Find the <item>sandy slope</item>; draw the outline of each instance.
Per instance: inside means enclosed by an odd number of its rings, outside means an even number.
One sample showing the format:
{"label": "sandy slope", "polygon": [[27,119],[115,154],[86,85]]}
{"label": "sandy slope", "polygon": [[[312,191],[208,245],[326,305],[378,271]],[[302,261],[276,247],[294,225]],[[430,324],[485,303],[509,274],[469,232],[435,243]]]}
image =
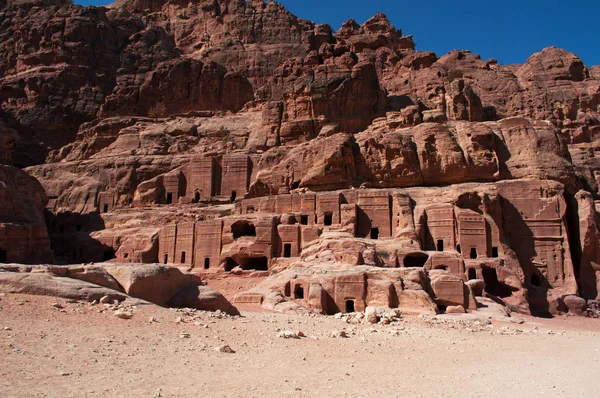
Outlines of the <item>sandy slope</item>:
{"label": "sandy slope", "polygon": [[[135,309],[133,319],[117,319],[111,310],[99,313],[100,306],[57,300],[65,309],[53,308],[54,298],[10,295],[0,297],[0,397],[177,397],[346,396],[350,397],[399,396],[487,397],[526,396],[597,397],[600,390],[600,320],[567,318],[548,320],[525,318],[524,324],[506,323],[487,327],[446,323],[429,326],[428,321],[414,317],[404,319],[396,325],[350,325],[332,317],[315,317],[245,312],[243,318],[219,319],[205,313],[184,313],[150,306]],[[278,330],[302,331],[308,337],[300,339],[277,338]],[[229,344],[237,353],[231,354],[216,352],[213,347]],[[331,338],[331,332],[344,329],[349,333],[349,338]]]}

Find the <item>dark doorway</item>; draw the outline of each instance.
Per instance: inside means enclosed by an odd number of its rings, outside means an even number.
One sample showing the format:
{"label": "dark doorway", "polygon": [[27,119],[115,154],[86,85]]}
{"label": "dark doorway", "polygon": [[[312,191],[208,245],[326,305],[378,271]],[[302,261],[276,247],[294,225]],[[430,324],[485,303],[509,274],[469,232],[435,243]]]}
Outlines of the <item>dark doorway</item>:
{"label": "dark doorway", "polygon": [[379,228],[375,227],[376,228],[371,228],[370,237],[372,239],[378,239],[379,235]]}
{"label": "dark doorway", "polygon": [[109,205],[108,204],[104,204],[103,209],[103,213],[107,213],[109,209]]}
{"label": "dark doorway", "polygon": [[200,194],[197,190],[194,195],[194,202],[197,203],[200,201]]}
{"label": "dark doorway", "polygon": [[255,226],[251,223],[246,221],[237,221],[231,225],[231,229],[234,239],[237,239],[243,236],[256,236],[256,230]]}
{"label": "dark doorway", "polygon": [[295,286],[294,291],[294,298],[297,299],[304,299],[304,289],[302,285],[299,284]]}
{"label": "dark doorway", "polygon": [[6,263],[7,261],[7,251],[2,249],[0,249],[0,263]]}
{"label": "dark doorway", "polygon": [[291,256],[292,249],[292,245],[289,243],[285,243],[284,246],[284,257],[286,258],[290,258]]}
{"label": "dark doorway", "polygon": [[234,202],[237,196],[237,192],[236,191],[232,191],[231,193],[230,200],[232,202]]}
{"label": "dark doorway", "polygon": [[478,255],[477,250],[476,248],[471,248],[470,251],[470,258],[473,259],[477,259]]}
{"label": "dark doorway", "polygon": [[437,251],[441,252],[444,251],[444,241],[442,240],[437,240]]}
{"label": "dark doorway", "polygon": [[180,264],[181,262],[182,264],[186,262],[186,252],[182,251],[184,252],[181,252],[180,260]]}
{"label": "dark doorway", "polygon": [[167,193],[167,197],[166,200],[167,204],[172,204],[173,200],[173,196],[172,193]]}
{"label": "dark doorway", "polygon": [[163,263],[166,264],[168,263],[168,254],[164,254],[164,256]]}
{"label": "dark doorway", "polygon": [[204,259],[204,269],[206,270],[210,268],[210,257],[209,259],[208,257]]}
{"label": "dark doorway", "polygon": [[346,300],[345,303],[345,309],[347,313],[354,313],[355,311],[355,301],[353,300]]}
{"label": "dark doorway", "polygon": [[491,257],[494,258],[498,258],[499,256],[499,254],[498,247],[492,247],[492,253]]}
{"label": "dark doorway", "polygon": [[471,280],[477,279],[476,269],[470,268],[468,270],[468,279]]}
{"label": "dark doorway", "polygon": [[325,213],[324,216],[324,225],[327,226],[331,226],[333,222],[333,214],[331,213]]}
{"label": "dark doorway", "polygon": [[301,215],[301,224],[304,225],[308,225],[308,216],[306,215]]}
{"label": "dark doorway", "polygon": [[421,253],[412,253],[414,254],[410,254],[406,255],[403,261],[404,267],[423,267],[429,258],[427,254]]}

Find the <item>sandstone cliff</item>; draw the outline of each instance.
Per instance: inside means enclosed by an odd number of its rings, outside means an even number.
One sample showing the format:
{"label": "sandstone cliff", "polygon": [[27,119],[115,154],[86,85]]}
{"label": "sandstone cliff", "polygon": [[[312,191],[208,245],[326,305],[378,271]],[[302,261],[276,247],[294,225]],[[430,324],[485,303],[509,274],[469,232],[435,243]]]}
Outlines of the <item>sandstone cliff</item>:
{"label": "sandstone cliff", "polygon": [[[402,298],[432,308],[460,305],[469,310],[468,279],[484,280],[488,293],[523,311],[559,313],[565,295],[581,295],[589,300],[598,298],[598,228],[595,201],[599,199],[597,150],[600,127],[600,75],[597,67],[588,67],[574,54],[552,47],[532,55],[523,65],[502,65],[462,49],[442,56],[416,49],[413,41],[379,13],[362,24],[350,19],[337,31],[296,17],[275,1],[203,0],[193,2],[124,0],[105,7],[81,7],[59,0],[6,0],[0,4],[0,159],[24,168],[40,181],[50,199],[46,216],[56,262],[73,263],[115,259],[127,262],[166,262],[199,272],[263,269],[297,269],[298,277],[269,286],[324,312],[345,309],[345,300],[334,291],[343,288],[356,306],[379,302],[402,307]],[[408,271],[377,276],[381,268],[414,268],[424,268],[423,280],[411,286]],[[375,271],[356,270],[337,276],[347,266],[375,267]],[[301,285],[307,299],[292,295],[295,285]],[[263,294],[255,293],[239,300],[255,300]],[[329,272],[335,275],[311,277],[307,274]]]}

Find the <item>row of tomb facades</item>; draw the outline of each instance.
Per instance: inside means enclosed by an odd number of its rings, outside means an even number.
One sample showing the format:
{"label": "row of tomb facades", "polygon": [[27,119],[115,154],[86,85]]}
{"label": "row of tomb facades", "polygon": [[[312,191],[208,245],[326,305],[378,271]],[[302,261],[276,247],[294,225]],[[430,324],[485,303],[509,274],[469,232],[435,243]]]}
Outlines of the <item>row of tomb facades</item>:
{"label": "row of tomb facades", "polygon": [[[427,206],[417,221],[413,219],[414,203],[407,194],[385,190],[352,190],[335,193],[297,193],[241,200],[236,203],[235,216],[215,220],[174,224],[163,228],[159,236],[159,261],[188,267],[198,270],[219,270],[230,271],[235,265],[245,269],[268,270],[271,259],[279,257],[299,257],[304,247],[318,238],[324,228],[342,228],[356,237],[370,239],[393,239],[418,230],[417,245],[422,251],[439,252],[431,256],[415,253],[396,259],[397,263],[386,265],[393,267],[424,266],[426,261],[433,262],[459,276],[464,276],[466,271],[461,261],[451,260],[461,257],[466,260],[498,258],[504,255],[499,228],[489,215],[447,204]],[[542,279],[552,283],[564,280],[564,231],[557,200],[551,199],[523,199],[511,199],[511,211],[505,211],[504,220],[511,228],[505,232],[509,235],[509,243],[524,267],[525,280],[537,285]],[[439,256],[440,252],[453,253],[453,256]],[[248,254],[235,255],[240,252]]]}

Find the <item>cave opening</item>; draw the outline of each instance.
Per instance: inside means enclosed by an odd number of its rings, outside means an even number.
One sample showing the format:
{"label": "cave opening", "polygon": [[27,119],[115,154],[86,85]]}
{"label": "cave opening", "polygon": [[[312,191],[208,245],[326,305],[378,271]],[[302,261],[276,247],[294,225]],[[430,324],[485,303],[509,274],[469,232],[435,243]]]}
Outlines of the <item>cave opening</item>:
{"label": "cave opening", "polygon": [[236,261],[231,258],[227,258],[226,261],[225,266],[225,270],[226,272],[230,272],[233,268],[235,268],[239,265]]}
{"label": "cave opening", "polygon": [[247,221],[237,221],[231,225],[231,229],[234,240],[244,236],[256,236],[256,230],[255,226],[251,223]]}
{"label": "cave opening", "polygon": [[497,271],[495,268],[482,268],[481,272],[483,279],[485,282],[485,291],[493,295],[501,298],[510,297],[512,293],[510,287],[500,282],[498,278]]}
{"label": "cave opening", "polygon": [[408,268],[419,267],[423,267],[427,261],[429,257],[427,254],[423,253],[414,253],[406,255],[403,261],[404,267]]}
{"label": "cave opening", "polygon": [[327,226],[331,226],[333,223],[333,214],[328,212],[329,213],[324,213],[324,225]]}
{"label": "cave opening", "polygon": [[115,258],[115,251],[111,248],[107,249],[106,248],[104,252],[103,253],[103,261],[107,261],[111,260]]}

